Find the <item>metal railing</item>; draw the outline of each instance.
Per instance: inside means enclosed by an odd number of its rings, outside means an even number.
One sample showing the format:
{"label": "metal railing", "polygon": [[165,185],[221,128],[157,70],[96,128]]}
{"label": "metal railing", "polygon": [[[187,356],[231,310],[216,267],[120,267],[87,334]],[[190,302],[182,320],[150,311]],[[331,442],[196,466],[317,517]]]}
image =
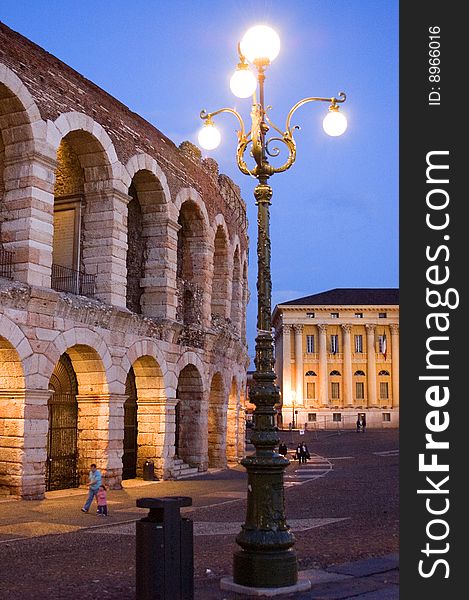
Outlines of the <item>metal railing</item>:
{"label": "metal railing", "polygon": [[51,285],[52,289],[56,290],[89,297],[94,297],[95,291],[95,275],[85,273],[56,264],[52,264],[51,279]]}
{"label": "metal railing", "polygon": [[12,262],[13,264],[13,253],[4,249],[0,248],[0,277],[12,279],[13,277]]}

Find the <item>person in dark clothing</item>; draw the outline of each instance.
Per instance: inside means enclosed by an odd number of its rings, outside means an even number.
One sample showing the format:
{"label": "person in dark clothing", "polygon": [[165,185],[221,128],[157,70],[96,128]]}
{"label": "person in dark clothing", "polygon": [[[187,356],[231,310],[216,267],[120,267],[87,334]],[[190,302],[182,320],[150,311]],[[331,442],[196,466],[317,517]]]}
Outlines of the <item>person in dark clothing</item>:
{"label": "person in dark clothing", "polygon": [[305,464],[310,457],[310,454],[306,444],[303,442],[301,445],[301,450],[302,462]]}
{"label": "person in dark clothing", "polygon": [[364,413],[361,418],[361,427],[363,432],[365,432],[366,428],[366,416]]}
{"label": "person in dark clothing", "polygon": [[279,445],[279,454],[286,456],[288,451],[287,445],[283,442],[282,441]]}
{"label": "person in dark clothing", "polygon": [[356,423],[356,431],[359,432],[360,432],[361,428],[361,417],[362,416],[358,415]]}
{"label": "person in dark clothing", "polygon": [[300,464],[302,463],[302,445],[300,444],[298,444],[296,451],[296,457]]}

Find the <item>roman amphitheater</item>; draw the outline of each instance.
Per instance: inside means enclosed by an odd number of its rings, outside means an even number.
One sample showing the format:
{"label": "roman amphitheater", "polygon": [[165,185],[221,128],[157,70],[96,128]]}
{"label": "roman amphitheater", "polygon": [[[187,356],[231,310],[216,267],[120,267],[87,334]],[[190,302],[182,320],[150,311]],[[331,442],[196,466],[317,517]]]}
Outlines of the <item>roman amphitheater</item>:
{"label": "roman amphitheater", "polygon": [[160,131],[64,63],[0,23],[0,493],[27,499],[42,499],[46,491],[85,485],[90,463],[97,463],[110,487],[119,488],[123,479],[139,477],[152,461],[157,477],[173,478],[237,461],[244,446],[244,400],[248,359],[245,333],[248,247],[246,209],[238,187],[188,141],[178,147]]}

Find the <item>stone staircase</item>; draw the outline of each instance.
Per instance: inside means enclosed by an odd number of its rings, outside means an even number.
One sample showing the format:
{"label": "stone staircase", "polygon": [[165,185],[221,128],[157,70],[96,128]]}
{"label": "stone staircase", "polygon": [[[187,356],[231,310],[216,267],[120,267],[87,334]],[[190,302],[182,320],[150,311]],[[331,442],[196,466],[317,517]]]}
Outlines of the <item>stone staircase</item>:
{"label": "stone staircase", "polygon": [[177,480],[189,477],[193,477],[199,473],[198,467],[191,467],[182,460],[176,457],[173,461],[173,465],[170,470],[171,478]]}

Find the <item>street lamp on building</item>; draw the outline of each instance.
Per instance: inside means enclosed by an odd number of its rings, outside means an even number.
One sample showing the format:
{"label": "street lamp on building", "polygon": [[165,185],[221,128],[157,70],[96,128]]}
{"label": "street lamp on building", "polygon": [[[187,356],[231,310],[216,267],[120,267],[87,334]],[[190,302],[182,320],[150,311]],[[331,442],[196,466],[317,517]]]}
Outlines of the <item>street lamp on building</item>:
{"label": "street lamp on building", "polygon": [[[257,287],[258,302],[255,371],[249,393],[251,402],[256,406],[253,416],[254,424],[251,437],[255,452],[241,461],[248,474],[247,513],[245,523],[235,541],[242,548],[234,554],[233,584],[255,588],[264,587],[274,588],[296,586],[298,578],[297,559],[293,549],[294,537],[286,521],[284,506],[283,473],[289,461],[274,451],[279,442],[275,424],[275,407],[279,402],[279,391],[275,383],[273,342],[271,316],[271,283],[270,210],[272,188],[267,184],[270,176],[288,170],[296,160],[296,145],[293,132],[299,127],[291,124],[294,113],[305,104],[313,102],[326,102],[330,106],[323,122],[324,131],[331,136],[342,135],[348,124],[338,107],[347,98],[342,91],[336,97],[308,97],[296,103],[288,113],[284,129],[277,128],[268,115],[264,96],[265,72],[280,51],[280,40],[275,31],[264,25],[258,25],[247,32],[238,45],[239,63],[230,83],[231,90],[239,97],[245,98],[252,95],[251,126],[248,132],[241,116],[235,109],[224,108],[211,112],[202,109],[200,116],[205,122],[199,134],[199,143],[205,150],[212,150],[220,144],[221,137],[214,123],[214,117],[222,113],[229,113],[235,116],[239,123],[236,161],[242,173],[256,178],[258,182],[254,190],[258,214],[257,258],[258,262]],[[288,155],[280,166],[271,165],[268,159],[280,157],[280,150],[276,142],[285,145]]]}

